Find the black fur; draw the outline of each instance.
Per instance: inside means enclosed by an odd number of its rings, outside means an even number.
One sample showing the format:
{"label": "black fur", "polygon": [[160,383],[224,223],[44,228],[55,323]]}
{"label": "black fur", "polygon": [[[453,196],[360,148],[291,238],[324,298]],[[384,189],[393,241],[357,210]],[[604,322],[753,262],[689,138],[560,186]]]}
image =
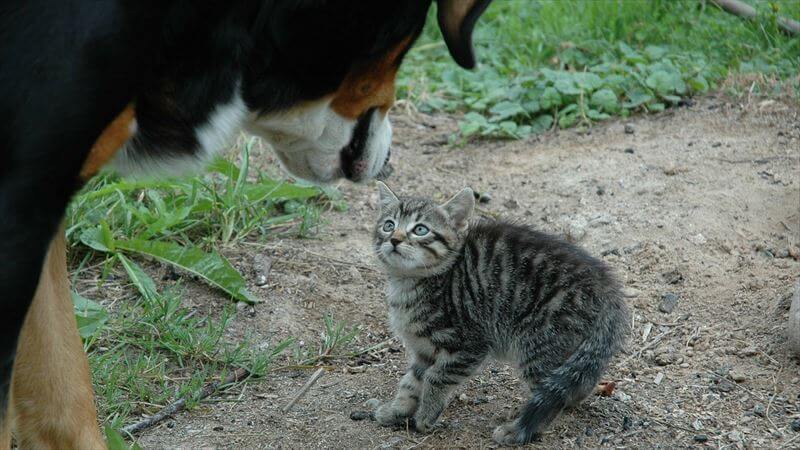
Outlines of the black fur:
{"label": "black fur", "polygon": [[417,38],[431,0],[254,0],[232,1],[164,0],[112,0],[99,2],[84,0],[17,0],[0,4],[0,415],[5,404],[17,337],[35,289],[47,246],[73,193],[80,187],[79,171],[92,145],[107,124],[130,102],[135,102],[141,150],[161,157],[168,151],[179,154],[196,151],[194,129],[208,118],[216,105],[228,99],[239,82],[248,108],[267,113],[333,92],[353,64],[380,55],[406,37]]}

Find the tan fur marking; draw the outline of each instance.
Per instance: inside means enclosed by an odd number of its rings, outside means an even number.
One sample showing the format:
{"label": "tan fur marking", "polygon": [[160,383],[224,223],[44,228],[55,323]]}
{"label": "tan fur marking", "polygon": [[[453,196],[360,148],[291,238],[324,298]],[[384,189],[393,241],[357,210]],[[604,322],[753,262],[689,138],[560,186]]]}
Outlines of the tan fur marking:
{"label": "tan fur marking", "polygon": [[[9,413],[6,417],[15,427],[18,447],[22,449],[105,449],[105,442],[99,431],[88,362],[79,336],[70,293],[66,263],[65,229],[63,223],[51,242],[34,298],[22,328],[13,372]],[[9,448],[8,423],[3,423],[0,448]]]}
{"label": "tan fur marking", "polygon": [[402,41],[379,60],[375,60],[359,64],[350,71],[334,95],[331,105],[332,109],[341,116],[355,120],[370,108],[377,107],[385,115],[393,104],[395,99],[395,79],[399,65],[397,59],[408,47],[411,41],[410,37]]}
{"label": "tan fur marking", "polygon": [[80,176],[83,181],[87,181],[99,171],[133,135],[135,124],[135,110],[133,105],[129,104],[104,130],[95,142],[80,172]]}

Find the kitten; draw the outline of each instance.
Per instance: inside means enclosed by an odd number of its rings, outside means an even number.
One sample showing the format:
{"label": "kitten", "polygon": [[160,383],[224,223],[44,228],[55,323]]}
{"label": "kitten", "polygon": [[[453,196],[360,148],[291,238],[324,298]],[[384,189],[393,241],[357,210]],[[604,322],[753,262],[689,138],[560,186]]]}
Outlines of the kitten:
{"label": "kitten", "polygon": [[469,222],[474,206],[473,193],[468,187],[441,206],[425,198],[399,198],[384,184],[378,181],[381,213],[374,232],[374,244],[380,264],[388,276],[389,319],[393,330],[404,342],[411,363],[392,401],[376,409],[375,418],[382,426],[403,425],[408,420],[420,432],[430,431],[448,403],[455,388],[477,372],[489,355],[515,363],[533,394],[516,419],[496,428],[492,436],[496,442],[509,445],[531,442],[567,407],[578,403],[592,393],[613,355],[621,349],[630,317],[622,298],[620,285],[604,263],[571,244],[523,226],[500,221]]}

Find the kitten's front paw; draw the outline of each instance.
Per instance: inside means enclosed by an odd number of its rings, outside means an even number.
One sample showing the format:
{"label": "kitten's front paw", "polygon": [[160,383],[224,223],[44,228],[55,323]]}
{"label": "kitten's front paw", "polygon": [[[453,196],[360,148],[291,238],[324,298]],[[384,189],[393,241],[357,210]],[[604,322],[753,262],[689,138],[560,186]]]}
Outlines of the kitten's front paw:
{"label": "kitten's front paw", "polygon": [[416,414],[411,423],[418,432],[423,433],[427,433],[431,432],[434,428],[436,424],[436,418],[423,417],[419,414]]}
{"label": "kitten's front paw", "polygon": [[411,416],[411,412],[404,408],[400,408],[392,402],[381,406],[374,413],[375,420],[381,425],[386,426],[394,426],[404,424]]}
{"label": "kitten's front paw", "polygon": [[506,446],[511,446],[522,445],[538,439],[537,435],[530,436],[522,429],[518,426],[516,421],[512,421],[499,426],[493,431],[493,440],[499,444]]}

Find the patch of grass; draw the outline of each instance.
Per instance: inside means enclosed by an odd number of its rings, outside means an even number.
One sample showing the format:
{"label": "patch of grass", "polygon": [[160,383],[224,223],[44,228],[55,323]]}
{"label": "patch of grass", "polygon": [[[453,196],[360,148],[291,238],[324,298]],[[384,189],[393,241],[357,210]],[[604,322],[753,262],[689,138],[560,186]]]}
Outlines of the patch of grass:
{"label": "patch of grass", "polygon": [[758,21],[746,21],[722,11],[709,2],[690,0],[504,0],[493,2],[479,22],[474,38],[480,68],[473,72],[454,67],[441,41],[433,12],[423,35],[409,55],[399,74],[399,95],[426,111],[464,112],[459,135],[520,138],[555,127],[568,127],[633,113],[658,111],[679,104],[687,97],[714,89],[731,74],[754,72],[798,87],[800,63],[800,38],[791,38],[778,31],[777,14],[800,20],[800,3],[790,0],[752,2],[760,13]]}
{"label": "patch of grass", "polygon": [[[156,291],[154,281],[134,262],[118,254],[138,294],[118,300],[102,325],[84,335],[100,410],[101,421],[117,429],[134,415],[151,414],[179,398],[186,398],[188,407],[193,407],[197,400],[193,397],[209,381],[236,368],[245,368],[254,376],[265,375],[271,361],[289,345],[290,341],[284,341],[270,348],[261,349],[248,339],[233,343],[225,339],[225,332],[236,311],[233,305],[226,306],[218,317],[198,315],[198,311],[181,306],[180,286],[174,286],[162,292]],[[101,308],[95,303],[82,298],[82,304],[92,304],[95,309]]]}
{"label": "patch of grass", "polygon": [[[291,338],[267,348],[259,347],[247,338],[235,342],[226,338],[226,332],[236,313],[233,303],[219,311],[203,311],[182,306],[183,285],[179,282],[161,291],[139,261],[156,260],[193,275],[181,280],[202,280],[234,300],[253,302],[259,300],[246,290],[244,277],[217,250],[246,239],[262,240],[288,233],[305,237],[313,233],[321,208],[342,206],[338,193],[332,189],[276,180],[249,167],[251,140],[241,147],[240,165],[221,158],[212,163],[210,174],[189,179],[158,181],[129,181],[106,175],[94,179],[73,201],[67,213],[67,235],[70,246],[71,267],[76,267],[74,278],[87,265],[102,267],[101,281],[116,275],[127,277],[131,287],[122,297],[94,301],[73,292],[76,316],[91,365],[101,421],[113,430],[141,414],[150,414],[179,398],[186,398],[188,408],[196,403],[195,394],[207,383],[237,368],[246,368],[252,376],[265,375],[271,361],[292,343]],[[342,329],[332,325],[332,337],[324,335],[321,348],[339,348],[353,338],[335,334]],[[118,437],[110,432],[109,443]]]}

